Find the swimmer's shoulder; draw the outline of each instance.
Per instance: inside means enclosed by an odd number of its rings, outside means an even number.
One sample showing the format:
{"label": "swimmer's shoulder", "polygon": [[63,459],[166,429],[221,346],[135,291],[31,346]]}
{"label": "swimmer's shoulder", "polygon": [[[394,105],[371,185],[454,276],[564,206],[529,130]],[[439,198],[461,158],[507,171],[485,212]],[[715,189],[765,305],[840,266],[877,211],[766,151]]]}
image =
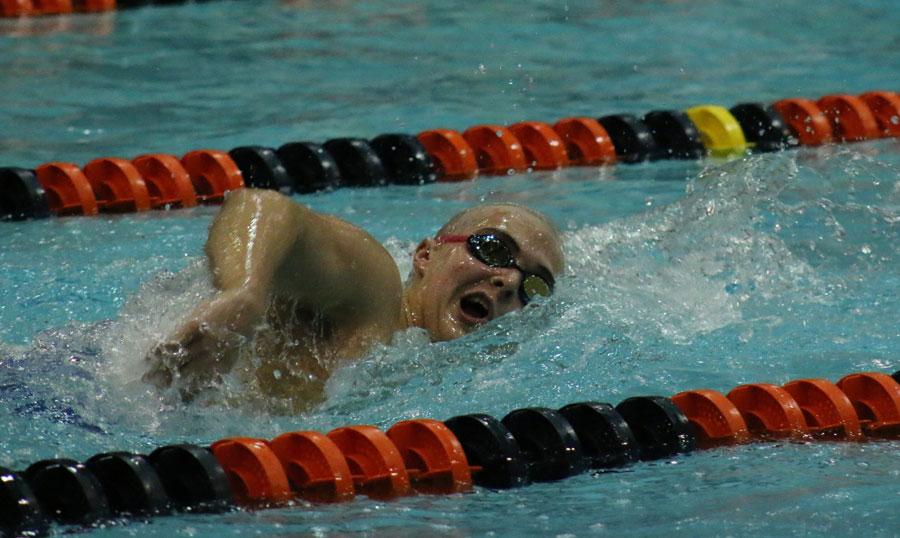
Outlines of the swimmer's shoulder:
{"label": "swimmer's shoulder", "polygon": [[381,243],[365,230],[336,216],[317,212],[292,199],[277,192],[254,189],[247,189],[234,195],[235,204],[255,205],[264,212],[278,212],[286,215],[284,234],[291,235],[290,228],[299,226],[306,230],[301,239],[293,243],[278,271],[277,281],[291,291],[289,295],[308,298],[306,305],[326,314],[329,319],[345,328],[377,334],[394,331],[400,323],[403,285],[399,270],[394,259]]}
{"label": "swimmer's shoulder", "polygon": [[390,332],[396,329],[402,305],[403,282],[395,260],[383,245],[364,229],[332,215],[320,215],[333,233],[337,248],[335,254],[342,259],[342,271],[346,271],[346,277],[343,282],[351,292],[347,310],[351,317],[366,321],[367,325],[390,326]]}
{"label": "swimmer's shoulder", "polygon": [[[305,306],[327,314],[329,318],[343,326],[382,332],[384,327],[396,328],[400,321],[403,285],[395,260],[378,240],[361,228],[335,216],[317,212],[294,200],[277,192],[257,189],[245,189],[228,194],[222,214],[238,214],[232,225],[214,226],[211,233],[218,229],[229,231],[215,245],[233,245],[230,230],[260,227],[257,233],[262,233],[262,221],[267,221],[266,230],[271,233],[267,242],[272,245],[284,244],[285,251],[273,275],[278,288],[289,296],[300,298]],[[251,248],[252,234],[248,233],[246,249]]]}

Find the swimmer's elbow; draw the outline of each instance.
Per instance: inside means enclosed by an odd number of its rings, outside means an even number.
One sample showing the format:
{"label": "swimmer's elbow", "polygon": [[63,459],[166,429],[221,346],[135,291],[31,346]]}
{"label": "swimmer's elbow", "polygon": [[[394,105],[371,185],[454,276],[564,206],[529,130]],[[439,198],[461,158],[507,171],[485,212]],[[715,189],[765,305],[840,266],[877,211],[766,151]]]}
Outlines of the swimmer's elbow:
{"label": "swimmer's elbow", "polygon": [[259,200],[270,200],[274,201],[279,199],[290,200],[286,196],[274,190],[253,188],[248,187],[227,192],[225,196],[225,200],[223,204],[223,208],[233,204],[240,204],[252,199]]}

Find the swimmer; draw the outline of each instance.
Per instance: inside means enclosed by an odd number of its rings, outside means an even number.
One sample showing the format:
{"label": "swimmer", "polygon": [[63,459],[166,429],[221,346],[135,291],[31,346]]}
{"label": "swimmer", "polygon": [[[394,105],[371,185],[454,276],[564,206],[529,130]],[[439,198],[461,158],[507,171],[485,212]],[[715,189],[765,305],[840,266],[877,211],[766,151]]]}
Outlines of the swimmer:
{"label": "swimmer", "polygon": [[422,240],[413,252],[411,273],[404,287],[395,261],[381,244],[361,229],[332,216],[320,214],[274,191],[247,189],[230,192],[211,226],[205,249],[217,293],[211,299],[199,305],[184,324],[148,354],[149,369],[143,379],[161,388],[175,385],[186,400],[230,372],[253,384],[266,397],[290,400],[295,410],[321,399],[329,372],[341,363],[362,356],[376,343],[388,343],[396,331],[413,327],[425,328],[433,342],[455,339],[500,316],[520,308],[539,295],[550,295],[564,264],[559,233],[546,217],[528,208],[511,204],[479,205],[456,214],[433,237]]}

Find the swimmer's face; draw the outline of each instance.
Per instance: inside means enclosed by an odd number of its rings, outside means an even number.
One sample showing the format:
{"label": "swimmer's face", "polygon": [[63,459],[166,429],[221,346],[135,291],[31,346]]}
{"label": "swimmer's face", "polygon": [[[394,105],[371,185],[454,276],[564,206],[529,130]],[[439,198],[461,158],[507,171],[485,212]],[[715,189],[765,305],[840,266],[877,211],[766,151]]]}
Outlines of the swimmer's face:
{"label": "swimmer's face", "polygon": [[547,276],[552,279],[562,272],[564,262],[559,238],[554,229],[538,216],[522,208],[511,206],[484,206],[470,211],[443,234],[466,235],[495,232],[502,232],[512,240],[512,253],[518,267],[491,267],[472,255],[465,242],[442,242],[431,239],[422,242],[414,255],[414,269],[420,276],[420,303],[418,324],[427,329],[434,340],[447,340],[459,337],[496,318],[524,306],[519,291],[524,272]]}

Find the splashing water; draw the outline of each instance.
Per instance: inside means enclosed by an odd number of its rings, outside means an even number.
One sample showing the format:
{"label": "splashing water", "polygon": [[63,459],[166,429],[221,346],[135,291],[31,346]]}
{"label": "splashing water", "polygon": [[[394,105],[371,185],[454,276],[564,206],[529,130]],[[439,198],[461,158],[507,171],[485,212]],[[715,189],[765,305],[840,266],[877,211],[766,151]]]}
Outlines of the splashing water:
{"label": "splashing water", "polygon": [[[213,293],[205,262],[197,259],[179,272],[165,271],[146,281],[111,321],[70,325],[40,333],[29,346],[3,346],[4,367],[0,394],[11,416],[9,438],[20,438],[29,421],[43,421],[52,441],[38,449],[13,444],[11,452],[17,461],[34,460],[37,455],[67,452],[74,438],[82,451],[156,446],[168,440],[209,440],[231,434],[270,436],[297,427],[327,429],[346,423],[369,422],[386,425],[402,418],[483,411],[497,413],[527,405],[555,406],[582,399],[616,400],[638,393],[670,393],[703,385],[724,389],[745,381],[783,381],[799,375],[838,375],[857,369],[884,368],[889,350],[897,349],[898,334],[884,323],[898,312],[897,300],[887,290],[896,285],[898,200],[897,173],[888,163],[848,149],[829,154],[804,152],[761,156],[709,166],[687,184],[686,195],[672,203],[600,225],[586,225],[564,234],[568,265],[555,294],[457,341],[432,344],[420,329],[398,333],[391,345],[378,347],[360,360],[337,370],[328,382],[325,403],[298,417],[206,404],[184,404],[173,394],[160,394],[140,381],[145,351],[175,327],[196,304]],[[386,245],[403,272],[408,272],[411,238],[391,238]],[[231,382],[224,390],[244,390]]]}

